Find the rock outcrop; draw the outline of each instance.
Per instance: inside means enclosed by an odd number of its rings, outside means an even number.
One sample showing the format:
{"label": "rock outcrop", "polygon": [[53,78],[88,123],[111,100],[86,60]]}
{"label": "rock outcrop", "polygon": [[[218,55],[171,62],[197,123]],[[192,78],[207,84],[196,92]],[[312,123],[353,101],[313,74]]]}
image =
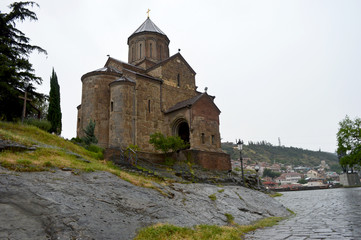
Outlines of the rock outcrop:
{"label": "rock outcrop", "polygon": [[[258,219],[271,216],[288,216],[288,212],[279,202],[263,193],[238,186],[219,186],[204,184],[182,184],[176,183],[169,186],[157,185],[158,189],[154,189],[138,187],[107,172],[101,172],[83,173],[75,175],[68,171],[25,173],[12,172],[0,167],[0,239],[132,239],[140,228],[157,223],[168,223],[180,226],[190,226],[202,224],[221,225],[227,225],[226,213],[233,215],[236,223],[243,224],[248,224]],[[213,201],[209,196],[214,194]]]}

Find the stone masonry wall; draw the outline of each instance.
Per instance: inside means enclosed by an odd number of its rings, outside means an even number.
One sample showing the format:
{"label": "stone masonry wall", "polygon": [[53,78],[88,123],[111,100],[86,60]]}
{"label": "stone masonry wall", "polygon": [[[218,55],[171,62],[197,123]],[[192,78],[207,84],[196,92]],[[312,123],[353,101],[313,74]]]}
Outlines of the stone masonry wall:
{"label": "stone masonry wall", "polygon": [[128,58],[128,62],[135,65],[140,62],[145,58],[147,58],[157,63],[168,58],[169,56],[169,49],[168,47],[169,43],[166,36],[154,33],[146,33],[148,34],[135,35],[131,38],[130,38],[128,43],[129,47]]}
{"label": "stone masonry wall", "polygon": [[110,101],[112,106],[114,106],[110,109],[109,130],[109,147],[121,147],[123,150],[131,144],[135,144],[135,83],[125,82],[118,82],[110,85]]}
{"label": "stone masonry wall", "polygon": [[219,111],[215,107],[210,101],[212,101],[206,96],[204,96],[196,102],[192,107],[192,126],[191,137],[193,140],[193,148],[200,150],[216,152],[222,152],[221,147],[221,142],[219,130]]}
{"label": "stone masonry wall", "polygon": [[[188,99],[193,97],[197,95],[195,88],[195,75],[178,56],[163,65],[157,68],[150,71],[149,74],[153,76],[161,79],[164,81],[162,87],[162,100],[163,110],[166,110],[173,106],[177,103]],[[179,73],[180,83],[178,87],[178,75]]]}
{"label": "stone masonry wall", "polygon": [[146,78],[138,77],[137,81],[136,90],[136,143],[141,150],[148,151],[153,151],[153,147],[149,144],[150,134],[157,132],[163,132],[162,125],[164,121],[164,116],[161,111],[160,92],[160,83],[156,81],[150,80]]}
{"label": "stone masonry wall", "polygon": [[230,155],[226,154],[226,153],[202,151],[198,150],[194,150],[190,149],[191,150],[185,150],[180,152],[180,154],[173,154],[173,157],[176,157],[178,161],[179,160],[183,161],[187,160],[191,160],[195,162],[197,165],[201,166],[206,169],[211,170],[227,171],[233,168],[231,166]]}
{"label": "stone masonry wall", "polygon": [[[95,134],[98,139],[98,145],[102,147],[108,147],[109,121],[109,89],[108,85],[120,76],[103,74],[102,75],[96,74],[94,75],[86,76],[82,81],[83,85],[82,88],[82,97],[80,126],[85,129],[91,119],[96,122],[95,130]],[[83,131],[79,131],[78,134],[79,138],[83,136]]]}

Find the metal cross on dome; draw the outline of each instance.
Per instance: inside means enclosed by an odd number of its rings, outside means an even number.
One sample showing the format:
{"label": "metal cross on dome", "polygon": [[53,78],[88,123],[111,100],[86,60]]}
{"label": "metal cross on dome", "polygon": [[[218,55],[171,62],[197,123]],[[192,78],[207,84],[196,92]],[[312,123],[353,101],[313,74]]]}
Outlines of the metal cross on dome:
{"label": "metal cross on dome", "polygon": [[149,12],[151,11],[148,7],[147,13],[148,15],[148,19],[149,17]]}

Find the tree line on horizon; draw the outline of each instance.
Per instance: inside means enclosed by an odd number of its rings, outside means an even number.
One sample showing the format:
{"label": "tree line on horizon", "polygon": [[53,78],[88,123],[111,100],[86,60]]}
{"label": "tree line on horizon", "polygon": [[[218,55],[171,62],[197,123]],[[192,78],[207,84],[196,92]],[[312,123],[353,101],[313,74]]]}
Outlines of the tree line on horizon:
{"label": "tree line on horizon", "polygon": [[[341,169],[338,163],[337,155],[332,153],[317,151],[306,150],[304,149],[292,147],[283,147],[275,146],[265,141],[259,142],[250,142],[252,143],[244,146],[242,152],[242,157],[251,159],[253,163],[260,162],[267,162],[271,164],[276,163],[288,165],[299,166],[303,166],[314,167],[319,166],[322,160],[326,160],[326,161],[330,166],[332,170],[340,171]],[[239,151],[234,143],[230,142],[222,142],[222,148],[226,153],[230,154],[231,158],[235,160],[239,159]]]}

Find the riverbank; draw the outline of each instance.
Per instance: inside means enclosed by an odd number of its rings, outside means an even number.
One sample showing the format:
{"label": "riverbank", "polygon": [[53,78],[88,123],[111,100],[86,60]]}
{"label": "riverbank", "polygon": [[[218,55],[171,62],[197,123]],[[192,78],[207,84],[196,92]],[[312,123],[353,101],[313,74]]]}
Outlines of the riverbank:
{"label": "riverbank", "polygon": [[260,219],[275,216],[288,216],[289,212],[276,200],[263,193],[238,186],[217,186],[205,184],[185,184],[175,183],[168,185],[156,184],[157,189],[140,187],[134,185],[110,173],[98,171],[87,173],[76,173],[69,171],[55,170],[51,172],[28,172],[20,173],[0,168],[0,224],[1,228],[0,238],[21,239],[81,239],[131,239],[135,237],[138,231],[144,227],[159,223],[167,223],[172,225],[189,227],[203,224],[212,225],[228,225],[231,215],[235,224],[246,225]]}

